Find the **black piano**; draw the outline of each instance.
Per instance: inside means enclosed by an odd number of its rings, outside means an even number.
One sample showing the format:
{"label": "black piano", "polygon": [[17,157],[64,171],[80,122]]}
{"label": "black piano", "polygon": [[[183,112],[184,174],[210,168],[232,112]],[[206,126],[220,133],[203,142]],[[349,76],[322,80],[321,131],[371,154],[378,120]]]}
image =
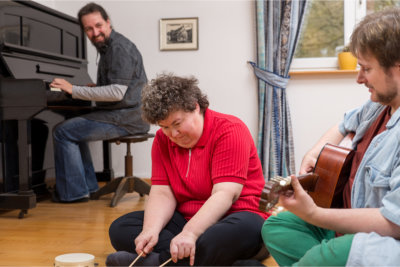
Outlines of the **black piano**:
{"label": "black piano", "polygon": [[[0,209],[20,209],[20,219],[30,209],[36,207],[36,196],[35,187],[43,185],[45,174],[43,167],[44,146],[51,130],[47,126],[46,117],[35,118],[50,106],[76,106],[83,109],[90,106],[92,102],[84,101],[78,101],[71,99],[64,93],[51,90],[48,85],[55,77],[64,78],[73,84],[84,85],[92,82],[87,72],[86,45],[86,39],[81,30],[77,19],[32,1],[1,0],[0,5],[0,142],[1,147],[0,178]],[[54,108],[55,112],[67,117],[75,115],[61,109]]]}

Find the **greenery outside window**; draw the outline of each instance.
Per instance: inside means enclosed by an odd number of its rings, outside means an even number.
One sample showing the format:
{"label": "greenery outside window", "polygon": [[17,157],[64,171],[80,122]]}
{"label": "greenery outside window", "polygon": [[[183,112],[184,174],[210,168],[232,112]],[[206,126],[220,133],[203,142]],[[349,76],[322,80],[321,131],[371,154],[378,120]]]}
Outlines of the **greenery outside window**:
{"label": "greenery outside window", "polygon": [[310,0],[301,34],[291,67],[291,70],[332,70],[337,69],[337,54],[349,41],[352,32],[357,23],[367,14],[381,10],[389,6],[400,6],[400,0]]}

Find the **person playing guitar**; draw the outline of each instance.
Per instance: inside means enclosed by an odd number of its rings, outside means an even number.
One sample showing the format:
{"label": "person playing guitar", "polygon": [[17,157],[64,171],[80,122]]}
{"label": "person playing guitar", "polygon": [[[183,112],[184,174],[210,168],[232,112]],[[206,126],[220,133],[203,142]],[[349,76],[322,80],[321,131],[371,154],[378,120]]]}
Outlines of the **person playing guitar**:
{"label": "person playing guitar", "polygon": [[304,190],[296,176],[291,176],[291,190],[283,191],[279,197],[279,202],[287,210],[267,219],[262,228],[262,237],[267,248],[277,263],[282,266],[398,266],[400,262],[400,107],[400,8],[391,9],[371,14],[363,19],[353,32],[350,45],[352,53],[357,57],[360,68],[357,78],[357,82],[366,86],[371,94],[370,99],[362,106],[346,113],[342,122],[331,128],[304,157],[299,174],[315,172],[314,168],[321,150],[326,143],[337,145],[349,131],[355,133],[352,144],[354,155],[350,166],[349,177],[343,188],[343,208],[323,207]]}

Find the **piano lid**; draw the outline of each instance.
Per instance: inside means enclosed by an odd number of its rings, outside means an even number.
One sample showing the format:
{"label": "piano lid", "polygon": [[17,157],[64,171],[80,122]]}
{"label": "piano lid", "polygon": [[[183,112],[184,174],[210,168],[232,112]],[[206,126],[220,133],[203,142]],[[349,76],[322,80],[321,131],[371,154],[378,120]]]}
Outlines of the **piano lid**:
{"label": "piano lid", "polygon": [[33,54],[26,54],[14,52],[10,53],[6,52],[0,52],[0,59],[2,60],[3,67],[7,68],[10,76],[16,79],[32,79],[34,78],[41,79],[47,82],[51,82],[56,77],[65,79],[71,83],[77,85],[86,85],[92,82],[87,72],[86,64],[82,64],[80,61],[61,59],[63,58],[53,59],[45,57],[41,57]]}
{"label": "piano lid", "polygon": [[84,34],[81,30],[77,19],[32,1],[24,1],[9,0],[5,1],[0,1],[0,44],[8,43],[23,48],[29,48],[62,56],[67,56],[79,59],[86,59],[86,39]]}
{"label": "piano lid", "polygon": [[5,77],[11,77],[17,79],[30,79],[35,78],[42,79],[49,82],[56,77],[64,78],[73,84],[80,85],[85,85],[92,82],[87,72],[86,47],[86,38],[80,27],[79,23],[77,19],[44,6],[32,1],[23,1],[9,0],[7,1],[0,1],[0,76]]}

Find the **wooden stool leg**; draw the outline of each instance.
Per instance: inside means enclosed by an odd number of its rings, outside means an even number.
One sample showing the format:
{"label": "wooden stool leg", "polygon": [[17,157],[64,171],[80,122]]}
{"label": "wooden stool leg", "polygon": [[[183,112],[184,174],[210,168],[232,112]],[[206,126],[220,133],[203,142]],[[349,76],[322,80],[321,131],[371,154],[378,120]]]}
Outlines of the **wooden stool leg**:
{"label": "wooden stool leg", "polygon": [[127,142],[126,144],[127,146],[127,152],[125,156],[125,177],[128,177],[133,176],[133,158],[131,154],[130,143],[131,142]]}
{"label": "wooden stool leg", "polygon": [[[149,194],[151,185],[140,178],[133,176],[133,158],[130,147],[131,143],[141,142],[147,140],[148,136],[144,137],[141,137],[141,139],[136,138],[128,139],[130,138],[114,139],[110,141],[114,142],[119,144],[123,142],[127,145],[125,158],[125,172],[124,177],[115,178],[90,196],[93,199],[98,199],[100,196],[111,193],[115,193],[111,201],[110,206],[112,207],[116,206],[119,201],[126,193],[137,192],[140,196],[144,196],[145,194]],[[149,137],[155,137],[153,135]]]}
{"label": "wooden stool leg", "polygon": [[112,207],[116,206],[120,199],[128,192],[129,188],[129,182],[127,177],[123,177],[125,178],[122,178],[121,182],[116,190],[114,195],[111,201],[110,206]]}
{"label": "wooden stool leg", "polygon": [[118,186],[115,191],[115,193],[111,201],[110,206],[113,207],[117,204],[122,197],[127,193],[133,192],[133,187],[134,187],[128,177],[132,176],[133,171],[133,167],[131,151],[130,146],[131,142],[127,141],[126,144],[125,166],[125,176],[122,180],[120,184]]}
{"label": "wooden stool leg", "polygon": [[91,194],[90,197],[92,200],[96,200],[100,198],[103,194],[104,195],[115,192],[121,183],[122,177],[118,177],[120,178],[115,178],[113,179],[109,182],[94,193]]}
{"label": "wooden stool leg", "polygon": [[134,182],[134,191],[135,191],[141,195],[139,196],[143,196],[146,194],[148,195],[150,191],[151,186],[150,185],[150,184],[144,181],[140,178],[136,177],[131,177],[130,180],[131,178]]}
{"label": "wooden stool leg", "polygon": [[127,143],[128,147],[127,148],[127,153],[125,159],[125,176],[128,177],[129,181],[129,187],[128,192],[130,193],[135,191],[138,192],[141,197],[145,195],[146,193],[148,196],[150,189],[150,185],[142,180],[142,179],[133,176],[133,158],[131,154],[130,145],[131,144]]}

